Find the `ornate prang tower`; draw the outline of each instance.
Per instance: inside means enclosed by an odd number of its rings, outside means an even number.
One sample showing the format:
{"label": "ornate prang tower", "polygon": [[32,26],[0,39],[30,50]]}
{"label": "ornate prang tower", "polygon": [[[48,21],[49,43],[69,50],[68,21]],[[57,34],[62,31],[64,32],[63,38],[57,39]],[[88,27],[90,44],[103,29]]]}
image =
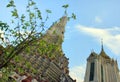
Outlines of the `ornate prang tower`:
{"label": "ornate prang tower", "polygon": [[[64,16],[60,18],[59,21],[55,22],[46,32],[47,33],[43,34],[40,38],[36,38],[38,39],[33,41],[34,42],[29,43],[30,45],[29,47],[23,50],[19,56],[18,54],[16,58],[18,58],[21,60],[18,62],[16,62],[16,59],[13,59],[11,63],[14,65],[15,69],[16,70],[20,69],[21,70],[28,75],[32,76],[34,79],[35,77],[38,82],[76,82],[76,81],[72,79],[69,75],[69,68],[68,66],[69,62],[69,58],[66,57],[62,49],[62,44],[64,40],[65,24],[66,26],[67,20],[67,16]],[[15,71],[15,72],[20,75],[23,73],[20,71]],[[30,50],[28,53],[28,49]]]}
{"label": "ornate prang tower", "polygon": [[87,59],[87,64],[86,71],[85,75],[84,82],[120,82],[120,78],[118,66],[117,61],[109,57],[105,52],[103,48],[103,45],[102,45],[100,54],[98,54],[93,51],[92,51],[90,55]]}

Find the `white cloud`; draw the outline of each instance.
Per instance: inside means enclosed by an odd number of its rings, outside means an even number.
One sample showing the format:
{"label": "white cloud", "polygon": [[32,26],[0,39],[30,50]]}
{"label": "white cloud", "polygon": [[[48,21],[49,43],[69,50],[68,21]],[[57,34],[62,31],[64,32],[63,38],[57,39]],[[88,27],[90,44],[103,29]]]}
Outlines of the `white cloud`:
{"label": "white cloud", "polygon": [[106,45],[114,54],[119,55],[120,55],[120,49],[119,51],[120,47],[120,27],[105,28],[104,29],[100,28],[90,27],[79,25],[78,24],[77,28],[79,31],[87,34],[90,36],[94,37],[96,40],[100,42],[100,39],[104,38],[103,39],[105,47]]}
{"label": "white cloud", "polygon": [[77,82],[83,82],[84,81],[85,69],[85,65],[80,65],[82,66],[77,66],[70,68],[70,75],[74,80],[75,78]]}
{"label": "white cloud", "polygon": [[102,23],[102,19],[98,16],[95,17],[95,22],[98,23]]}

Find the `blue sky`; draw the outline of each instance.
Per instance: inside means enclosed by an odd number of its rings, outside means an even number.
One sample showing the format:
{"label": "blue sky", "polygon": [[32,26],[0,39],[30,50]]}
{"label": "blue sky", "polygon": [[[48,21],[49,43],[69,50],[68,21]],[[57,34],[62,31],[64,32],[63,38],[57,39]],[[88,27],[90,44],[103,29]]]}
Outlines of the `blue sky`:
{"label": "blue sky", "polygon": [[[120,4],[119,6],[120,0],[34,0],[37,4],[38,8],[39,7],[43,14],[44,17],[45,15],[45,10],[48,9],[52,10],[52,14],[50,16],[50,21],[48,24],[49,27],[52,23],[53,22],[59,19],[64,14],[64,10],[61,6],[65,4],[69,4],[68,13],[69,15],[74,12],[77,16],[77,20],[74,21],[74,20],[69,21],[66,26],[65,39],[63,45],[63,50],[66,55],[69,59],[70,74],[73,78],[77,79],[77,82],[83,82],[85,69],[86,65],[86,60],[89,55],[91,52],[91,50],[93,50],[97,53],[99,53],[101,49],[101,39],[103,39],[104,47],[105,50],[108,55],[113,58],[118,60],[118,65],[120,62],[120,22],[119,24],[120,18]],[[9,9],[6,9],[5,5],[5,3],[6,5],[8,0],[0,0],[0,10],[3,12],[0,12],[0,20],[2,20],[8,22],[9,22],[11,18],[10,17]],[[24,12],[24,8],[27,1],[28,0],[15,0],[16,3],[20,13],[23,12]]]}

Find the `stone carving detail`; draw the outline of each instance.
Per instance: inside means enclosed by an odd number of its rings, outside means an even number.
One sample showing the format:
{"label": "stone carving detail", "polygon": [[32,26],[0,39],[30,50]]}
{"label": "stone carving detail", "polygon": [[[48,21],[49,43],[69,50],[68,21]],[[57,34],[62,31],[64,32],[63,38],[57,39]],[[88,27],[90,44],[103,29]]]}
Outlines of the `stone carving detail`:
{"label": "stone carving detail", "polygon": [[[56,48],[54,48],[51,53],[48,54],[49,50],[48,49],[45,53],[41,52],[38,52],[39,50],[39,47],[36,47],[32,45],[32,43],[31,44],[32,46],[31,47],[30,54],[24,52],[26,51],[23,51],[20,55],[24,60],[22,64],[24,65],[20,65],[19,63],[14,64],[18,67],[19,67],[23,68],[25,72],[26,72],[30,75],[31,75],[35,78],[40,82],[69,82],[75,82],[74,80],[69,77],[69,73],[68,70],[69,72],[68,66],[69,62],[68,61],[68,57],[67,59],[64,53],[63,55],[62,48],[62,43],[64,38],[64,34],[65,26],[67,21],[67,17],[65,16],[61,18],[61,20],[49,28],[45,35],[41,36],[43,37],[38,41],[41,41],[48,42],[44,45],[55,44],[53,45],[57,46],[57,53],[55,50]],[[25,64],[28,63],[28,67],[25,66],[24,64]],[[53,55],[53,57],[48,57],[49,55]],[[33,66],[32,67],[30,70],[29,65]],[[40,48],[41,49],[44,51],[44,48]],[[66,76],[68,76],[68,77],[66,80]],[[35,69],[37,70],[33,70],[33,68]],[[32,72],[35,71],[34,73]],[[36,43],[38,43],[37,41]],[[37,44],[36,46],[38,46]],[[45,48],[47,48],[46,46]],[[68,80],[70,81],[67,81]]]}

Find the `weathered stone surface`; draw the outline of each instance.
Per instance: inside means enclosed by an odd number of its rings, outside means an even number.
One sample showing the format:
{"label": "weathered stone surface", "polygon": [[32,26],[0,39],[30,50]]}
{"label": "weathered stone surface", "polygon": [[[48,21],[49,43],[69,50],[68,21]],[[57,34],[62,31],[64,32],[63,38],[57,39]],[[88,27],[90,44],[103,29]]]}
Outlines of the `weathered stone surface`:
{"label": "weathered stone surface", "polygon": [[[30,53],[28,53],[25,51],[23,51],[20,55],[22,63],[15,63],[16,67],[19,68],[23,69],[24,72],[30,75],[31,75],[39,81],[56,82],[75,82],[71,77],[70,79],[68,65],[69,64],[68,60],[70,59],[66,58],[66,57],[62,50],[62,43],[64,38],[65,26],[67,22],[67,17],[65,16],[63,16],[58,22],[52,25],[42,37],[35,42],[31,43],[32,46],[29,47]],[[63,73],[62,79],[60,79],[60,77]],[[20,72],[17,73],[20,74]],[[13,61],[15,61],[14,59]]]}

